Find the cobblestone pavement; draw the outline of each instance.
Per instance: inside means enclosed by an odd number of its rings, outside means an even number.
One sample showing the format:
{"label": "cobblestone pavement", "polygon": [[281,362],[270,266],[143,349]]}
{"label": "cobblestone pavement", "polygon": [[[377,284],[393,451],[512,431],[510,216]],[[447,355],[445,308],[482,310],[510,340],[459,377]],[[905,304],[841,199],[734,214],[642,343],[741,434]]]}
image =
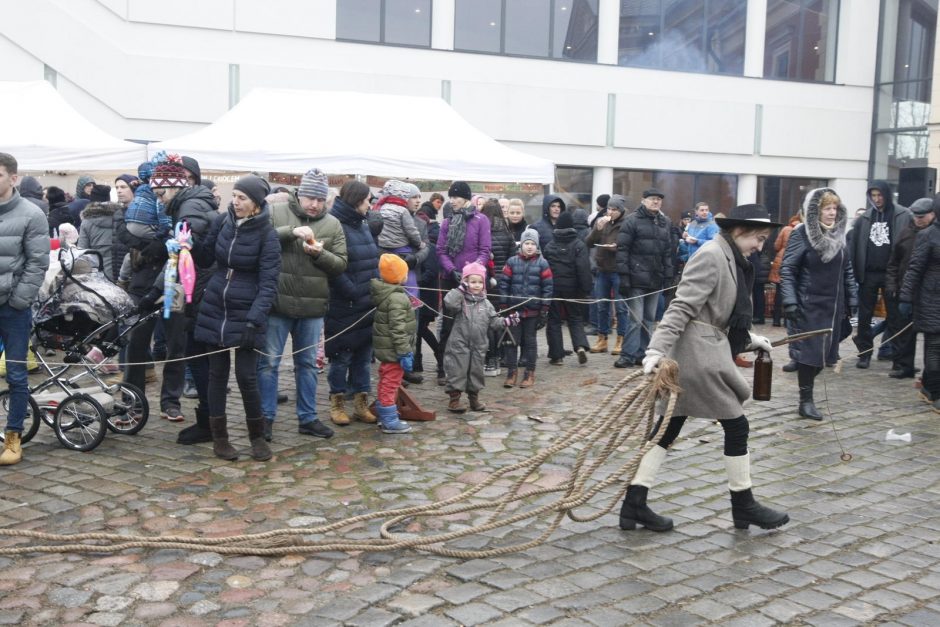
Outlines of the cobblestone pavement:
{"label": "cobblestone pavement", "polygon": [[[615,512],[587,524],[567,520],[549,541],[536,549],[493,559],[459,560],[410,551],[259,558],[165,550],[132,550],[114,555],[39,554],[0,558],[0,623],[58,625],[472,625],[769,624],[781,622],[833,625],[870,623],[940,625],[940,417],[915,395],[911,380],[891,381],[887,362],[874,362],[871,370],[826,371],[816,399],[828,397],[833,419],[817,424],[798,419],[795,376],[779,372],[787,349],[778,348],[773,401],[748,404],[755,492],[760,500],[788,511],[792,522],[777,531],[733,529],[721,455],[721,428],[703,420],[690,421],[668,458],[650,498],[655,509],[676,519],[675,531],[619,531]],[[365,512],[449,497],[480,481],[487,471],[525,458],[551,441],[568,422],[587,413],[624,371],[612,369],[613,356],[591,356],[587,366],[552,367],[542,357],[535,388],[504,390],[491,378],[483,395],[491,411],[459,418],[443,413],[444,392],[432,382],[410,388],[424,404],[440,411],[437,422],[416,423],[410,436],[381,435],[373,426],[353,424],[328,441],[297,435],[292,413],[281,405],[272,461],[227,463],[213,458],[210,445],[176,446],[177,425],[162,421],[154,407],[150,423],[139,436],[109,436],[94,452],[83,454],[62,449],[47,426],[25,449],[25,462],[0,471],[0,525],[56,532],[108,530],[116,534],[186,534],[203,537],[315,525]],[[230,403],[235,446],[248,447],[239,403]],[[555,486],[567,476],[563,464],[544,467],[536,484]],[[470,514],[423,523],[422,530],[448,529],[468,522]],[[529,540],[539,529],[522,524],[506,538]],[[888,428],[912,434],[912,443],[884,441]],[[344,533],[377,538],[376,522]],[[491,538],[468,538],[457,546],[481,547]],[[325,377],[321,377],[320,410],[327,411]],[[282,388],[293,388],[288,366],[283,366]],[[841,462],[839,442],[854,459]],[[759,328],[776,338],[781,329]]]}

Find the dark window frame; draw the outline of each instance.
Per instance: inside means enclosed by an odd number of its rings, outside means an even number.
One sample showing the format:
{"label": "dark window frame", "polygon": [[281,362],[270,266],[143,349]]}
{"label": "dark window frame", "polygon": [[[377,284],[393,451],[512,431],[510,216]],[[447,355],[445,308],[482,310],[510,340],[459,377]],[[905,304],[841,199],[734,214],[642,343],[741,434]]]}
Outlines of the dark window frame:
{"label": "dark window frame", "polygon": [[[836,77],[839,65],[838,49],[839,35],[839,22],[843,0],[837,0],[834,18],[836,25],[833,44],[831,48],[833,57],[833,75],[831,79],[820,80],[797,77],[766,76],[766,57],[767,39],[766,24],[764,33],[765,43],[765,56],[763,73],[761,78],[765,80],[773,80],[794,83],[825,84],[836,84]],[[803,39],[804,35],[803,22],[803,16],[807,8],[806,4],[813,0],[791,0],[800,3],[799,18],[799,25],[797,56],[795,62],[799,65],[803,58]],[[879,21],[879,34],[881,26]]]}
{"label": "dark window frame", "polygon": [[[426,0],[428,4],[428,18],[427,41],[426,45],[413,43],[385,42],[386,12],[386,8],[387,0],[379,0],[379,41],[342,37],[337,34],[335,40],[340,42],[391,46],[408,48],[429,49],[432,47],[433,30],[433,0]],[[336,0],[336,10],[338,15],[340,5],[343,0]]]}
{"label": "dark window frame", "polygon": [[[558,57],[554,56],[555,16],[557,3],[563,1],[572,1],[570,0],[550,0],[547,48],[547,55],[543,56],[506,52],[506,4],[507,0],[500,0],[500,51],[489,51],[461,48],[456,45],[456,35],[458,28],[457,21],[457,5],[462,1],[472,2],[473,0],[455,0],[455,26],[454,51],[462,53],[490,55],[539,60],[558,61],[572,63],[581,63],[598,64],[597,57],[597,50],[599,46],[599,36],[596,44],[595,57],[591,59],[582,59],[562,56]],[[599,8],[600,0],[598,0],[598,23],[599,21]],[[599,30],[596,22],[595,31]]]}

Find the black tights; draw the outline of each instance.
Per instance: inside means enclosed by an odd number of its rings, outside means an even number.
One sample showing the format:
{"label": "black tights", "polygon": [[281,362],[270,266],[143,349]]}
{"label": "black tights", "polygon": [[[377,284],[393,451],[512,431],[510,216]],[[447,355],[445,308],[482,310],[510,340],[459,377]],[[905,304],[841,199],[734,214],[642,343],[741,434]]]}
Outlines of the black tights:
{"label": "black tights", "polygon": [[[724,455],[731,457],[742,456],[748,453],[747,444],[749,429],[749,424],[746,416],[742,415],[733,419],[727,419],[719,421],[724,431]],[[688,416],[672,416],[658,445],[664,448],[668,449],[678,436]],[[659,420],[655,426],[651,435],[650,440],[655,437],[663,421]]]}
{"label": "black tights", "polygon": [[[261,408],[261,403],[257,375],[258,353],[252,348],[236,348],[235,353],[235,376],[242,398],[246,420],[259,419],[263,416]],[[209,355],[208,402],[210,416],[218,417],[226,414],[226,403],[232,351],[228,350],[222,352]]]}

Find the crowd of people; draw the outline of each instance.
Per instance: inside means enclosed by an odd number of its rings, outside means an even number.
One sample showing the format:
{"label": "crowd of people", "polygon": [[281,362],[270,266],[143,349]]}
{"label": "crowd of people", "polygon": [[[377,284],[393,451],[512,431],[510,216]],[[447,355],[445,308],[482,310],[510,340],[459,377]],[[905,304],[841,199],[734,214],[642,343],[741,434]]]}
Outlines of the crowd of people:
{"label": "crowd of people", "polygon": [[[645,506],[645,491],[687,415],[716,418],[726,427],[726,457],[745,456],[747,426],[740,405],[749,393],[737,368],[750,365],[743,353],[770,344],[747,330],[765,322],[765,308],[790,334],[829,328],[833,334],[792,343],[786,371],[798,373],[800,417],[822,420],[812,395],[816,376],[839,359],[839,342],[852,333],[851,319],[857,318],[858,368],[868,368],[872,359],[874,310],[881,297],[887,310],[880,355],[893,359],[892,378],[914,377],[915,332],[925,333],[922,394],[940,413],[940,320],[937,315],[940,232],[931,226],[940,205],[921,198],[908,209],[894,203],[890,186],[877,180],[868,188],[867,207],[853,222],[836,191],[825,187],[808,193],[800,211],[785,224],[773,224],[760,206],[739,206],[727,218],[700,201],[675,225],[663,211],[664,192],[646,188],[639,203],[621,195],[600,195],[591,210],[569,206],[560,195],[544,195],[541,219],[527,225],[522,200],[476,196],[467,182],[455,180],[446,193],[423,194],[413,183],[389,179],[377,194],[354,179],[333,190],[325,173],[312,167],[294,188],[272,188],[264,178],[251,174],[236,181],[231,200],[223,202],[195,159],[162,153],[109,184],[80,176],[74,195],[18,174],[15,157],[0,153],[0,334],[6,351],[10,406],[0,464],[18,463],[23,455],[18,440],[26,410],[26,358],[31,307],[49,262],[50,242],[101,253],[101,272],[132,295],[141,315],[163,307],[165,271],[179,224],[188,227],[197,276],[192,304],[174,305],[168,317],[155,315],[136,327],[123,354],[123,380],[143,390],[157,380],[147,362],[163,367],[159,393],[160,416],[175,423],[187,421],[180,398],[196,398],[193,423],[178,432],[179,444],[212,443],[216,456],[231,461],[240,455],[228,437],[227,399],[232,368],[244,410],[252,459],[267,461],[280,403],[279,372],[287,341],[291,337],[297,431],[302,435],[329,439],[335,432],[321,417],[316,401],[319,375],[327,369],[330,424],[342,427],[355,420],[375,424],[388,435],[411,431],[396,407],[399,387],[425,383],[424,371],[434,372],[449,412],[485,411],[481,395],[490,376],[507,388],[536,386],[539,330],[545,329],[549,366],[564,366],[570,356],[580,365],[608,353],[615,368],[652,367],[666,354],[679,360],[686,400],[640,468],[621,515],[621,526],[672,527]],[[737,496],[742,522],[783,524],[746,497]],[[745,460],[730,460],[731,484],[750,491]],[[729,363],[712,363],[707,351],[727,342]],[[763,301],[768,281],[776,285],[771,308]],[[694,322],[703,332],[684,332]]]}

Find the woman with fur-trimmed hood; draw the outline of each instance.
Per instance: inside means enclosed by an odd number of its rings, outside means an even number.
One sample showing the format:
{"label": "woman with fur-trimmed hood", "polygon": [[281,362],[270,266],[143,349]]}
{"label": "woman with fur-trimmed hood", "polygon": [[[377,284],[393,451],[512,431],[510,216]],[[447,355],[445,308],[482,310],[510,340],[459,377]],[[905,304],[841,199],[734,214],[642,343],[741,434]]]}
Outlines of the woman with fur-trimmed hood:
{"label": "woman with fur-trimmed hood", "polygon": [[839,345],[843,337],[844,321],[857,306],[857,289],[846,245],[847,209],[832,188],[821,188],[810,191],[805,198],[801,214],[803,223],[794,228],[787,244],[780,269],[780,287],[788,334],[832,328],[831,336],[819,336],[789,344],[790,358],[796,362],[800,395],[799,416],[822,421],[822,416],[814,405],[813,396],[814,379],[826,364],[834,364],[839,358]]}

